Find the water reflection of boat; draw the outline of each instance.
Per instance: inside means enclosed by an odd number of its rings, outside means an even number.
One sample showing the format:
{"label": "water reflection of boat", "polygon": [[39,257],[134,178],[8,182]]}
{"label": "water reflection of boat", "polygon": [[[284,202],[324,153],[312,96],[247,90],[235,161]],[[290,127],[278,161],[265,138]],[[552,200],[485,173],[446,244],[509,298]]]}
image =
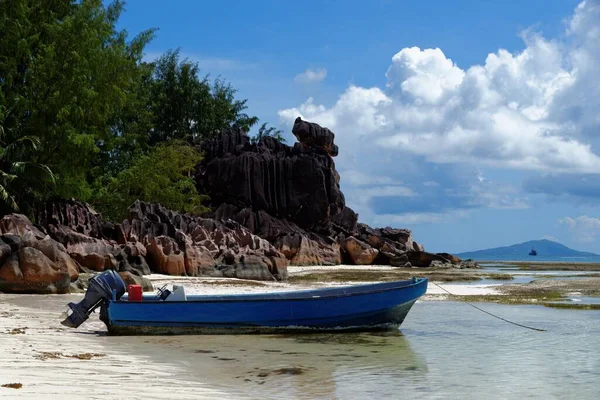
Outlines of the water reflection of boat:
{"label": "water reflection of boat", "polygon": [[[196,376],[200,376],[214,387],[222,387],[231,392],[231,398],[298,399],[328,399],[377,398],[380,393],[386,398],[396,398],[398,393],[406,386],[425,379],[429,371],[425,358],[413,351],[410,340],[397,331],[381,333],[329,333],[307,334],[249,335],[232,345],[234,337],[226,335],[181,336],[169,337],[146,337],[144,344],[150,346],[155,354],[168,354]],[[118,340],[132,340],[127,337]]]}
{"label": "water reflection of boat", "polygon": [[529,253],[530,256],[535,256],[537,255],[537,251],[533,248],[532,249]]}

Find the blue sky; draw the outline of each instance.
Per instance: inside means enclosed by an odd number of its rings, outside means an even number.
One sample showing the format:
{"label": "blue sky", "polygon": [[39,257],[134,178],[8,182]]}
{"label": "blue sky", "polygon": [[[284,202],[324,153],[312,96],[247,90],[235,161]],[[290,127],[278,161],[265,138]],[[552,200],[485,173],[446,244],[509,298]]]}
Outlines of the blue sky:
{"label": "blue sky", "polygon": [[574,248],[600,253],[600,211],[597,206],[600,195],[600,79],[600,0],[456,1],[405,2],[388,0],[362,1],[232,1],[228,2],[129,0],[119,24],[132,35],[151,27],[159,28],[156,38],[147,48],[147,58],[152,59],[169,49],[180,48],[183,54],[198,62],[203,72],[228,79],[239,92],[239,97],[248,99],[249,112],[285,131],[289,142],[293,142],[290,123],[299,115],[333,129],[340,149],[336,162],[347,203],[358,212],[363,223],[410,228],[427,250],[457,252],[506,245],[533,239],[552,238]]}

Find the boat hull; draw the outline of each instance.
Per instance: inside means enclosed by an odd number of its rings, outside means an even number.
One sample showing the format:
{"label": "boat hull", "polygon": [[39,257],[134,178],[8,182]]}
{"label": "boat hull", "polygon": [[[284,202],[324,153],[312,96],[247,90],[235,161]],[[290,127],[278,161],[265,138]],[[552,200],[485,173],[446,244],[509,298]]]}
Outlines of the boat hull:
{"label": "boat hull", "polygon": [[414,280],[351,286],[341,288],[253,295],[203,296],[188,296],[187,301],[161,301],[148,297],[141,302],[118,301],[110,300],[102,307],[101,316],[111,334],[124,335],[167,334],[217,334],[346,331],[365,331],[397,329],[401,324],[417,299],[425,293],[428,280],[420,278]]}

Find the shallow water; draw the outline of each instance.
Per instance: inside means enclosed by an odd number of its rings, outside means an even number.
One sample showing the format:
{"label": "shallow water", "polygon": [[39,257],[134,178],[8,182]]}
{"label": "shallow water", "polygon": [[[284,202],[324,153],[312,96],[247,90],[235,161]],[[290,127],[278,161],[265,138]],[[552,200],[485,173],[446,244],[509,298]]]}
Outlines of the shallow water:
{"label": "shallow water", "polygon": [[564,270],[566,271],[556,270],[522,270],[518,268],[504,267],[484,267],[480,272],[493,273],[507,273],[513,275],[535,275],[554,276],[558,277],[565,276],[573,276],[584,275],[597,274],[599,271],[572,271]]}
{"label": "shallow water", "polygon": [[[143,371],[151,365],[154,370],[174,373],[173,385],[197,389],[198,398],[203,398],[205,392],[225,393],[221,398],[282,399],[350,399],[395,398],[422,399],[519,399],[524,398],[555,399],[596,399],[600,389],[600,311],[565,310],[534,306],[503,305],[488,303],[477,304],[483,309],[519,323],[547,329],[547,332],[536,332],[512,325],[484,314],[464,303],[444,301],[419,301],[412,309],[400,331],[383,334],[347,334],[208,336],[116,337],[106,336],[104,326],[92,315],[91,321],[78,330],[81,335],[124,355],[135,355],[145,362],[131,366],[132,370]],[[60,296],[49,296],[42,306],[57,309],[67,299]],[[22,306],[28,306],[29,297],[24,297],[15,302]],[[165,385],[164,392],[166,399],[174,389]]]}
{"label": "shallow water", "polygon": [[108,341],[145,343],[137,350],[148,352],[147,356],[172,364],[206,386],[229,393],[236,398],[356,399],[369,398],[397,398],[400,392],[403,398],[443,399],[570,398],[587,399],[597,398],[600,387],[600,311],[559,310],[536,306],[479,304],[484,309],[520,323],[549,330],[545,332],[530,331],[493,318],[462,303],[442,301],[423,301],[416,304],[403,325],[400,334],[377,335],[371,334],[325,334],[292,336],[191,336],[124,338],[103,338]]}
{"label": "shallow water", "polygon": [[588,296],[581,296],[573,295],[575,296],[570,296],[565,299],[566,300],[560,301],[554,301],[553,303],[568,303],[580,305],[595,304],[600,304],[600,297]]}

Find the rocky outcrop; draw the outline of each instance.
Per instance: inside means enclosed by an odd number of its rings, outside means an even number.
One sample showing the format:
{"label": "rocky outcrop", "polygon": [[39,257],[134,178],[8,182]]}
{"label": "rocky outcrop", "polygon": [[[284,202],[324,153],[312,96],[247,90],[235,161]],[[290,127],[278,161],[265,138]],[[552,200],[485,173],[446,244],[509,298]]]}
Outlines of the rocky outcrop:
{"label": "rocky outcrop", "polygon": [[341,246],[344,239],[338,237],[339,232],[348,232],[349,237],[356,228],[357,215],[346,204],[339,186],[339,178],[332,157],[338,154],[334,142],[334,134],[329,130],[301,120],[297,120],[293,131],[300,141],[293,146],[287,146],[270,137],[263,137],[258,144],[251,144],[246,133],[239,129],[233,129],[222,133],[218,138],[204,142],[200,147],[204,154],[204,159],[197,167],[196,179],[199,190],[209,194],[214,211],[208,216],[217,220],[234,220],[255,234],[267,240],[294,265],[334,265],[342,262]]}
{"label": "rocky outcrop", "polygon": [[346,206],[344,197],[340,189],[340,178],[332,158],[338,155],[338,147],[334,144],[335,135],[330,129],[297,118],[291,131],[299,141],[290,147],[270,137],[263,137],[258,143],[252,144],[244,131],[238,128],[231,129],[220,134],[217,138],[203,142],[198,148],[204,153],[204,159],[197,165],[196,178],[198,190],[210,196],[212,212],[206,216],[220,221],[234,220],[255,234],[267,240],[294,265],[315,265],[347,263],[357,264],[382,264],[402,267],[419,266],[428,266],[430,260],[420,258],[411,252],[424,253],[424,246],[414,241],[410,230],[387,227],[383,228],[372,228],[367,225],[358,223],[358,215],[350,208]]}
{"label": "rocky outcrop", "polygon": [[77,280],[79,273],[79,265],[68,255],[64,246],[43,233],[39,228],[35,227],[27,217],[19,214],[12,214],[1,218],[0,223],[0,291],[4,292],[27,293],[68,293],[71,282]]}
{"label": "rocky outcrop", "polygon": [[85,268],[94,271],[101,272],[107,269],[119,269],[119,262],[115,256],[120,253],[121,247],[117,241],[117,230],[114,225],[104,223],[101,216],[88,204],[72,200],[55,199],[46,203],[45,207],[38,212],[38,219],[52,238],[64,245],[69,255]]}
{"label": "rocky outcrop", "polygon": [[151,271],[173,275],[245,277],[246,279],[277,280],[287,279],[287,261],[284,255],[278,251],[268,241],[257,236],[241,225],[231,220],[221,221],[206,218],[194,217],[169,210],[159,205],[137,201],[130,209],[130,218],[123,223],[124,236],[128,242],[138,242],[145,246],[148,254],[146,258]]}
{"label": "rocky outcrop", "polygon": [[39,216],[50,236],[63,245],[67,253],[80,264],[83,271],[100,271],[111,269],[139,276],[155,273],[172,275],[244,277],[248,279],[279,280],[287,278],[287,258],[271,244],[234,221],[218,221],[207,218],[194,217],[169,210],[157,204],[151,204],[138,201],[131,206],[129,218],[121,224],[106,224],[89,205],[72,200],[66,201],[55,200],[46,206]]}
{"label": "rocky outcrop", "polygon": [[[346,203],[339,187],[339,177],[333,160],[324,148],[297,143],[292,147],[282,144],[270,137],[265,137],[257,144],[251,144],[248,136],[240,129],[233,129],[223,133],[215,139],[204,142],[199,148],[204,154],[204,159],[197,167],[196,179],[199,191],[210,194],[212,208],[216,210],[224,203],[234,207],[236,214],[248,208],[254,215],[261,211],[277,219],[283,219],[306,231],[328,235],[331,234],[331,217],[341,213]],[[252,219],[259,220],[260,216],[256,215]]]}
{"label": "rocky outcrop", "polygon": [[347,253],[352,261],[353,264],[358,265],[368,265],[372,264],[380,252],[376,249],[352,236],[344,241],[344,248]]}

